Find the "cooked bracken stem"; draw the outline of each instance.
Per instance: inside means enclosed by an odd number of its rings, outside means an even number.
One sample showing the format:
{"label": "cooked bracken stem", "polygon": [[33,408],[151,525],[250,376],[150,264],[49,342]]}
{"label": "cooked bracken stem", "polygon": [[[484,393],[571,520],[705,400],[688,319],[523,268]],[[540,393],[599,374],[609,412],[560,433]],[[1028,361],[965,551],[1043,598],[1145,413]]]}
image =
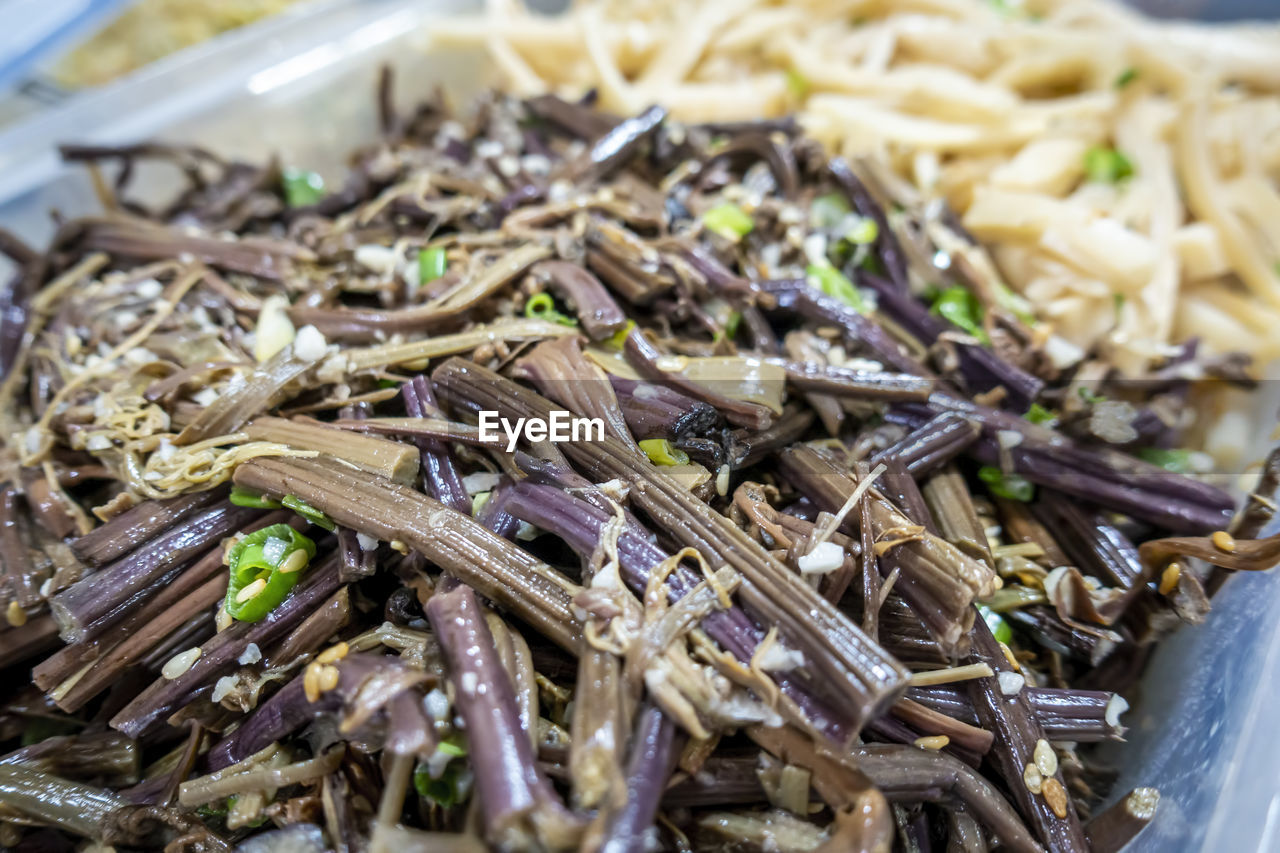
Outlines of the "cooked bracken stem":
{"label": "cooked bracken stem", "polygon": [[[990,757],[1008,783],[1013,798],[1045,847],[1054,853],[1087,853],[1089,847],[1059,768],[1052,773],[1042,773],[1044,788],[1033,792],[1023,778],[1028,766],[1036,767],[1035,751],[1042,741],[1047,742],[1043,728],[1036,720],[1028,697],[1021,692],[1011,697],[1003,694],[995,677],[973,680],[968,688],[980,725],[996,735]],[[973,631],[973,660],[984,662],[998,673],[1014,671],[984,620],[975,620]]]}
{"label": "cooked bracken stem", "polygon": [[[425,489],[433,497],[445,505],[465,514],[471,514],[471,499],[446,445],[440,439],[416,438],[415,442],[419,448]],[[433,416],[438,410],[434,394],[426,377],[418,376],[400,387],[407,414],[411,417],[424,418]]]}
{"label": "cooked bracken stem", "polygon": [[1154,788],[1144,787],[1135,789],[1104,811],[1092,818],[1085,826],[1085,832],[1094,853],[1117,853],[1128,845],[1155,817],[1160,798],[1158,790]]}
{"label": "cooked bracken stem", "polygon": [[[691,495],[676,481],[626,450],[625,446],[607,436],[602,442],[572,441],[560,445],[575,464],[602,481],[617,478],[633,484],[632,500],[653,522],[688,547],[693,547],[710,560],[725,561],[745,577],[740,592],[745,609],[761,621],[778,625],[783,638],[814,662],[815,670],[828,679],[833,693],[846,700],[851,715],[859,722],[875,715],[895,698],[905,681],[907,673],[844,616],[731,522]],[[505,417],[549,417],[551,407],[544,399],[487,370],[458,359],[450,359],[432,374],[440,396],[456,407],[487,408],[502,412]]]}
{"label": "cooked bracken stem", "polygon": [[521,729],[514,691],[499,662],[493,640],[471,588],[454,581],[450,589],[445,583],[428,602],[426,612],[448,660],[450,675],[455,685],[458,710],[465,720],[480,801],[486,820],[486,835],[499,846],[536,844],[560,849],[575,832],[575,821],[564,811],[550,785],[537,769],[529,739]]}
{"label": "cooked bracken stem", "polygon": [[569,606],[578,586],[523,550],[461,514],[420,493],[361,472],[303,459],[256,459],[237,468],[236,483],[274,495],[294,494],[323,512],[339,524],[385,542],[401,541],[515,614],[566,650],[574,651],[578,643],[578,628]]}

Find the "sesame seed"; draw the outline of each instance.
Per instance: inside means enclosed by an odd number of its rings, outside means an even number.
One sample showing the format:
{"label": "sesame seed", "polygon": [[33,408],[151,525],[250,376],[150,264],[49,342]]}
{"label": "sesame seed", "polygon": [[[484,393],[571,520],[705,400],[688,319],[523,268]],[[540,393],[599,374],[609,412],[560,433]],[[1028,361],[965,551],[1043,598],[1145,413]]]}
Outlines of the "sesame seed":
{"label": "sesame seed", "polygon": [[916,747],[933,750],[940,750],[945,747],[950,743],[949,737],[945,735],[921,737],[913,742]]}
{"label": "sesame seed", "polygon": [[9,624],[13,627],[20,627],[27,623],[27,615],[25,611],[17,601],[11,601],[8,606],[6,613],[6,618]]}
{"label": "sesame seed", "polygon": [[337,687],[339,680],[339,671],[335,666],[327,665],[321,665],[318,669],[316,679],[318,689],[322,693],[333,689]]}
{"label": "sesame seed", "polygon": [[1044,777],[1052,777],[1058,770],[1058,760],[1055,752],[1046,739],[1039,739],[1036,743],[1033,754],[1034,761],[1037,768]]}
{"label": "sesame seed", "polygon": [[718,495],[723,496],[727,494],[730,481],[731,470],[727,463],[719,468],[715,482],[715,487]]}
{"label": "sesame seed", "polygon": [[231,626],[233,619],[225,607],[225,601],[219,607],[215,615],[215,625],[216,631],[220,632]]}
{"label": "sesame seed", "polygon": [[388,543],[391,549],[403,554],[409,554],[409,549],[406,543],[398,539],[393,539]]}
{"label": "sesame seed", "polygon": [[168,680],[174,680],[186,673],[195,663],[201,655],[202,651],[200,647],[195,647],[179,653],[166,662],[162,669],[161,675]]}
{"label": "sesame seed", "polygon": [[286,559],[282,561],[278,568],[278,572],[282,574],[289,574],[302,570],[307,564],[309,559],[306,551],[299,549],[291,553]]}
{"label": "sesame seed", "polygon": [[1042,790],[1044,798],[1056,816],[1061,819],[1067,817],[1067,796],[1064,788],[1056,779],[1050,778],[1043,781]]}
{"label": "sesame seed", "polygon": [[321,664],[329,664],[345,658],[349,651],[349,645],[345,642],[340,642],[316,656],[316,661]]}
{"label": "sesame seed", "polygon": [[318,677],[320,665],[313,662],[306,667],[303,676],[303,684],[305,696],[308,702],[313,703],[319,699],[321,694],[319,687]]}
{"label": "sesame seed", "polygon": [[1176,590],[1180,579],[1181,571],[1181,567],[1178,562],[1174,561],[1169,563],[1162,572],[1158,588],[1159,592],[1165,596]]}
{"label": "sesame seed", "polygon": [[1024,769],[1023,776],[1024,783],[1028,790],[1035,794],[1041,793],[1043,781],[1043,776],[1034,763],[1027,763]]}
{"label": "sesame seed", "polygon": [[1211,541],[1215,547],[1224,552],[1230,553],[1235,551],[1236,545],[1234,538],[1226,531],[1220,530],[1214,532],[1211,537]]}
{"label": "sesame seed", "polygon": [[238,592],[235,597],[235,603],[242,604],[254,598],[263,592],[266,588],[267,584],[265,579],[259,578],[247,585]]}

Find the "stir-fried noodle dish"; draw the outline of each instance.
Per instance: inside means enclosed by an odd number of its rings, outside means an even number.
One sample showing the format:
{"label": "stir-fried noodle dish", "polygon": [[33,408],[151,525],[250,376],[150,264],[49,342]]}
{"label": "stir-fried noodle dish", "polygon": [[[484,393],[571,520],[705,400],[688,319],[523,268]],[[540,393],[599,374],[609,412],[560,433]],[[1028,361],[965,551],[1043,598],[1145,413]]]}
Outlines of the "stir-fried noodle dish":
{"label": "stir-fried noodle dish", "polygon": [[[1280,104],[1276,30],[1157,25],[1099,4],[756,2],[586,3],[555,19],[495,7],[487,18],[440,23],[440,42],[484,44],[507,86],[466,104],[385,71],[367,94],[381,106],[375,142],[355,152],[336,184],[287,161],[242,162],[193,144],[64,145],[62,157],[88,171],[102,209],[55,212],[56,235],[39,249],[0,233],[13,267],[0,324],[0,543],[5,601],[0,640],[0,845],[13,850],[324,851],[1119,851],[1157,815],[1159,777],[1132,791],[1114,791],[1123,720],[1153,648],[1182,624],[1232,618],[1210,603],[1234,572],[1269,569],[1280,557],[1272,529],[1280,454],[1249,468],[1241,433],[1271,431],[1241,415],[1275,353],[1280,287]],[[130,179],[157,161],[185,176],[182,190],[159,205]],[[423,90],[414,111],[395,111],[392,86]]]}

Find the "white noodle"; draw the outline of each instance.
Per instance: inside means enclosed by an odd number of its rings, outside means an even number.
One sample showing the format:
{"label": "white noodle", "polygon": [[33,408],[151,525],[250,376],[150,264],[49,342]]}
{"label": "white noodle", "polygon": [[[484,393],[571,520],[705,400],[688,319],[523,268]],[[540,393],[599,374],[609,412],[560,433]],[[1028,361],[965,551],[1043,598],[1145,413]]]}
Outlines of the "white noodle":
{"label": "white noodle", "polygon": [[[626,114],[660,101],[683,121],[761,118],[797,112],[806,130],[839,154],[879,157],[915,188],[942,194],[967,224],[993,248],[1001,277],[1027,298],[1065,348],[1100,349],[1122,370],[1139,371],[1179,341],[1201,335],[1206,349],[1246,349],[1261,360],[1276,357],[1279,346],[1268,333],[1280,313],[1280,77],[1280,26],[1221,26],[1151,21],[1111,0],[1031,0],[1002,11],[986,0],[713,0],[692,7],[674,0],[580,0],[564,15],[548,19],[503,0],[490,0],[486,28],[467,21],[443,22],[434,36],[444,43],[486,45],[517,92],[547,89],[573,95],[597,86],[604,106]],[[1084,153],[1093,146],[1115,147],[1132,162],[1136,174],[1123,186],[1084,183]],[[1124,309],[1114,309],[1114,294],[1124,296]]]}

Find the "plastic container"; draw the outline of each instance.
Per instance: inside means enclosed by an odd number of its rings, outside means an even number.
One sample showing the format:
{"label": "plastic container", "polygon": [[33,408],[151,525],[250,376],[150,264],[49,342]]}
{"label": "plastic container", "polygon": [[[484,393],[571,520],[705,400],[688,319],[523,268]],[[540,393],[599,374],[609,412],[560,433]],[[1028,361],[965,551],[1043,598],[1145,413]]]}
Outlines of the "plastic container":
{"label": "plastic container", "polygon": [[[423,50],[432,19],[479,5],[465,0],[350,0],[328,4],[323,15],[274,19],[162,61],[120,83],[77,97],[62,107],[0,133],[0,225],[40,244],[51,234],[50,208],[72,216],[98,209],[83,170],[63,168],[54,150],[58,142],[125,142],[151,138],[196,142],[228,155],[259,159],[279,152],[285,162],[314,169],[336,180],[347,150],[374,137],[376,122],[374,87],[379,67],[387,62],[396,70],[396,103],[404,109],[439,86],[461,103],[494,80],[479,52]],[[1158,651],[1127,721],[1131,728],[1129,741],[1117,747],[1113,757],[1122,770],[1115,794],[1139,785],[1156,785],[1164,795],[1156,822],[1129,848],[1134,851],[1280,851],[1280,738],[1274,733],[1280,676],[1280,579],[1268,573],[1234,577],[1223,589],[1205,626],[1184,628]],[[142,195],[164,195],[174,177],[158,166],[134,179]],[[1263,441],[1275,422],[1275,405],[1259,401],[1257,433]],[[1247,458],[1261,457],[1262,446]]]}

